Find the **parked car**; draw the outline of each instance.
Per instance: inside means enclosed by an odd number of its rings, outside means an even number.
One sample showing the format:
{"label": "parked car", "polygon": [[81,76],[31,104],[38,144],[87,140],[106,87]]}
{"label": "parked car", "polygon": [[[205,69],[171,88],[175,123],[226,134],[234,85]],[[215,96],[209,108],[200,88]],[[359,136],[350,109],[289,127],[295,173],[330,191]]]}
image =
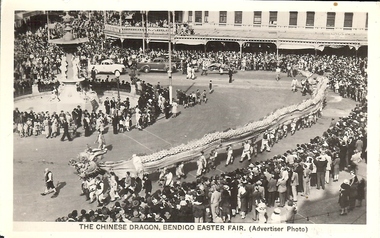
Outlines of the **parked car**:
{"label": "parked car", "polygon": [[[165,60],[165,58],[158,57],[148,62],[143,62],[137,63],[137,69],[146,73],[148,73],[151,71],[158,71],[167,72],[169,69],[169,64],[168,60]],[[176,69],[176,65],[174,62],[172,65],[172,71],[174,72]]]}
{"label": "parked car", "polygon": [[94,69],[97,74],[100,73],[111,73],[116,75],[118,71],[119,75],[120,74],[126,73],[126,67],[122,64],[116,64],[113,60],[109,59],[105,59],[107,60],[103,60],[100,64],[96,65],[90,65],[89,70],[92,70],[94,67]]}

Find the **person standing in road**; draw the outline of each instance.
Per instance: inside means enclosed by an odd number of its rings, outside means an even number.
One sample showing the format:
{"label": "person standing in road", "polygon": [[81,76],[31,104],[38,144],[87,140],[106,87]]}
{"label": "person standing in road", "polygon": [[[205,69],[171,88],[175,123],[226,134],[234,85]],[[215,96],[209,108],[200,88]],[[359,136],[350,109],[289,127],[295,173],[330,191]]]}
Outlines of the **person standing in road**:
{"label": "person standing in road", "polygon": [[66,119],[64,119],[62,124],[64,132],[63,133],[62,138],[61,136],[61,141],[64,141],[65,137],[67,137],[69,141],[73,141],[72,140],[69,133],[69,125]]}
{"label": "person standing in road", "polygon": [[317,189],[319,190],[321,185],[323,190],[325,189],[325,179],[326,167],[328,162],[324,157],[318,156],[313,162],[316,167],[317,171],[316,170],[317,178]]}
{"label": "person standing in road", "polygon": [[291,86],[292,90],[290,91],[297,92],[297,90],[298,80],[295,78],[293,78],[291,84]]}
{"label": "person standing in road", "polygon": [[172,100],[172,106],[171,104],[172,110],[172,116],[173,118],[177,117],[178,111],[178,104],[173,98]]}
{"label": "person standing in road", "polygon": [[184,168],[184,162],[181,162],[177,164],[176,169],[176,173],[177,179],[182,179],[180,178],[185,177]]}
{"label": "person standing in road", "polygon": [[110,114],[110,102],[108,97],[107,96],[104,102],[104,106],[106,111],[107,116],[108,115]]}
{"label": "person standing in road", "polygon": [[349,197],[350,189],[349,180],[347,179],[346,178],[342,184],[341,184],[339,192],[339,198],[338,202],[341,208],[341,212],[340,215],[347,215],[348,211],[349,203]]}
{"label": "person standing in road", "polygon": [[96,141],[93,143],[98,143],[98,149],[102,149],[101,150],[105,149],[106,145],[104,144],[106,144],[104,136],[102,131],[100,130],[99,129],[98,134]]}
{"label": "person standing in road", "polygon": [[45,168],[44,174],[44,178],[46,186],[45,191],[42,193],[40,194],[44,196],[52,192],[54,192],[53,196],[55,197],[59,194],[58,193],[54,185],[53,179],[53,175],[51,171],[47,168]]}
{"label": "person standing in road", "polygon": [[200,157],[197,161],[197,169],[196,176],[197,178],[201,176],[203,172],[203,164],[202,157]]}
{"label": "person standing in road", "polygon": [[229,79],[229,83],[233,83],[232,82],[233,78],[232,80],[233,75],[233,71],[231,67],[230,67],[228,71]]}
{"label": "person standing in road", "polygon": [[233,150],[231,145],[228,145],[226,151],[227,149],[227,157],[225,166],[229,166],[228,165],[233,163]]}
{"label": "person standing in road", "polygon": [[251,146],[248,140],[246,141],[245,142],[243,146],[243,151],[239,162],[242,163],[240,162],[244,162],[243,161],[246,156],[248,157],[248,161],[251,161],[251,157],[250,152]]}
{"label": "person standing in road", "polygon": [[211,79],[209,82],[209,93],[211,94],[213,91],[213,84]]}
{"label": "person standing in road", "polygon": [[276,80],[279,81],[280,80],[280,76],[281,70],[277,64],[276,73]]}

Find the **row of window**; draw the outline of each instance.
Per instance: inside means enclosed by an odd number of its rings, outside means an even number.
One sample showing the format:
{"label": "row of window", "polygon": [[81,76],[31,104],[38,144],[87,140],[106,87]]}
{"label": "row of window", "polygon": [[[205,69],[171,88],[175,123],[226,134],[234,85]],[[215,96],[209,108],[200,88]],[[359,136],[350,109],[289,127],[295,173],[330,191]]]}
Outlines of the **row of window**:
{"label": "row of window", "polygon": [[[336,12],[327,12],[326,28],[335,28],[335,18]],[[344,28],[351,28],[353,21],[353,13],[344,13]],[[306,12],[306,27],[313,27],[315,19],[315,12]],[[297,26],[298,12],[294,11],[291,11],[289,17],[289,26]],[[262,25],[262,11],[254,11],[253,24],[256,25]],[[269,18],[269,25],[273,25],[273,26],[277,25],[277,17],[278,11],[270,11]],[[234,24],[242,24],[243,12],[241,11],[235,11],[234,18]],[[223,24],[227,23],[227,11],[219,11],[219,23]],[[195,23],[202,23],[202,11],[195,11]],[[193,11],[188,11],[188,22],[193,22]],[[208,23],[209,11],[204,11],[204,23]],[[366,18],[366,29],[368,26],[368,12]]]}

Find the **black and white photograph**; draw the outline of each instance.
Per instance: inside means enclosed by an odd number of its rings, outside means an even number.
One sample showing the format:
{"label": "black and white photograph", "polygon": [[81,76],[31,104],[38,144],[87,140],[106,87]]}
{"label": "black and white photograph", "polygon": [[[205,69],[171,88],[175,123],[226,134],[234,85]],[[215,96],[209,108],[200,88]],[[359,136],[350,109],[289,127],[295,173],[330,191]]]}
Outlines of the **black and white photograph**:
{"label": "black and white photograph", "polygon": [[5,188],[1,195],[0,205],[1,217],[9,226],[0,227],[0,235],[7,237],[23,236],[22,232],[45,232],[51,235],[55,232],[98,232],[104,235],[141,234],[188,234],[197,235],[284,236],[329,234],[349,237],[353,236],[378,237],[379,205],[379,83],[377,79],[380,6],[375,2],[301,2],[243,1],[215,2],[153,2],[129,3],[121,1],[81,4],[69,1],[50,2],[45,6],[44,1],[16,3],[5,1],[2,8],[1,109],[1,133]]}

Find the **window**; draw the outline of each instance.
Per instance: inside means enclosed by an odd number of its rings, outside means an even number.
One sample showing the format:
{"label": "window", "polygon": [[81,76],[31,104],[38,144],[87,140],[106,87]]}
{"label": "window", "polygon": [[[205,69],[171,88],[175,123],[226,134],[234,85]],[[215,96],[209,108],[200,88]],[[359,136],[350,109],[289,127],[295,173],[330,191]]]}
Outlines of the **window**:
{"label": "window", "polygon": [[202,11],[195,11],[195,22],[198,23],[202,23]]}
{"label": "window", "polygon": [[297,26],[297,20],[298,12],[290,12],[289,19],[289,26]]}
{"label": "window", "polygon": [[242,24],[242,11],[235,11],[235,24]]}
{"label": "window", "polygon": [[277,11],[270,11],[269,21],[269,25],[277,25]]}
{"label": "window", "polygon": [[307,12],[306,19],[306,26],[314,26],[314,24],[315,12]]}
{"label": "window", "polygon": [[352,28],[353,14],[354,13],[345,13],[344,20],[344,27],[347,28]]}
{"label": "window", "polygon": [[188,13],[188,21],[189,23],[193,21],[192,20],[193,13],[194,12],[190,11]]}
{"label": "window", "polygon": [[204,22],[207,23],[208,23],[209,11],[205,11],[204,14]]}
{"label": "window", "polygon": [[327,16],[326,28],[334,28],[335,26],[335,13],[333,12],[329,12],[328,11]]}
{"label": "window", "polygon": [[254,15],[253,24],[261,24],[262,18],[262,12],[260,11],[254,11]]}
{"label": "window", "polygon": [[220,11],[219,23],[226,23],[227,21],[227,11]]}

